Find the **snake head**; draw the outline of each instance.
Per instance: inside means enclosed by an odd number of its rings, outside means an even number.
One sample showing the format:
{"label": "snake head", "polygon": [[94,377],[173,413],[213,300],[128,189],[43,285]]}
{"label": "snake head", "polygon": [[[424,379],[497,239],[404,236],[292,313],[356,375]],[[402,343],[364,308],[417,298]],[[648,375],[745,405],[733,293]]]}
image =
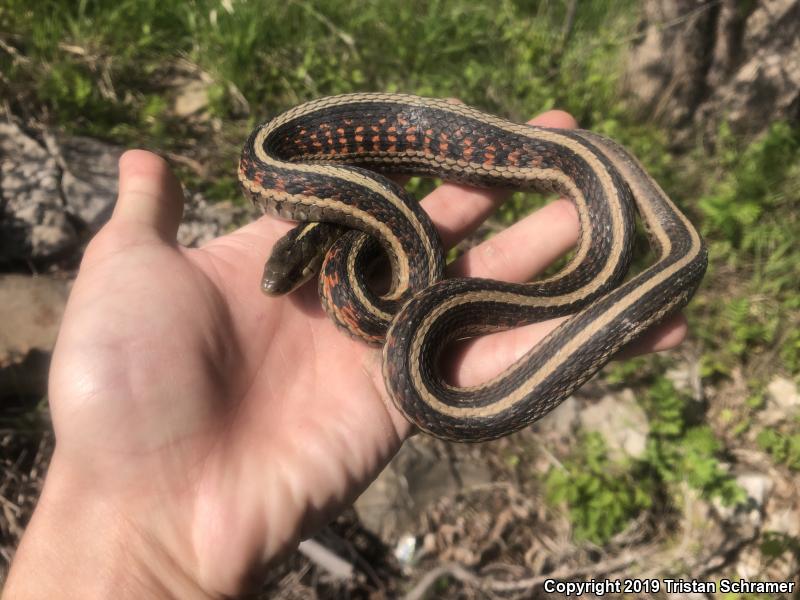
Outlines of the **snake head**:
{"label": "snake head", "polygon": [[264,268],[261,284],[262,291],[269,296],[277,296],[290,293],[304,284],[318,273],[328,249],[341,233],[342,229],[334,225],[317,222],[301,224],[290,231],[276,242]]}

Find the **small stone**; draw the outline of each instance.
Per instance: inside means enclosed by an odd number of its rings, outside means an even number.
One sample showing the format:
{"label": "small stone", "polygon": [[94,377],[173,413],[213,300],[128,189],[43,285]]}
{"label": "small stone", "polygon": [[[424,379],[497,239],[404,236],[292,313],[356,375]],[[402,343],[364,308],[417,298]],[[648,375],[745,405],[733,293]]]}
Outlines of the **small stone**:
{"label": "small stone", "polygon": [[26,394],[42,394],[46,391],[47,359],[54,345],[67,297],[69,286],[69,281],[40,276],[34,277],[18,275],[1,275],[0,280],[0,323],[13,325],[0,327],[0,396]]}
{"label": "small stone", "polygon": [[796,415],[798,410],[800,410],[800,394],[797,387],[793,381],[787,378],[778,376],[771,381],[767,387],[769,402],[776,407],[786,411],[786,416],[789,417]]}
{"label": "small stone", "polygon": [[786,508],[782,510],[771,511],[767,516],[764,526],[764,531],[772,531],[784,534],[795,538],[800,537],[800,511],[793,508]]}
{"label": "small stone", "polygon": [[588,431],[594,431],[600,433],[603,437],[609,450],[609,454],[612,459],[619,459],[626,456],[635,459],[643,457],[646,449],[646,443],[649,432],[649,424],[644,411],[636,401],[634,393],[631,389],[626,389],[617,395],[606,395],[599,402],[586,406],[580,414],[580,421],[583,428]]}
{"label": "small stone", "polygon": [[759,510],[763,508],[774,486],[772,479],[764,474],[755,472],[747,472],[739,475],[736,478],[737,483],[744,489],[748,496]]}
{"label": "small stone", "polygon": [[184,118],[198,114],[205,110],[209,104],[208,84],[202,81],[193,80],[188,82],[180,88],[176,96],[173,107],[173,112],[177,117]]}

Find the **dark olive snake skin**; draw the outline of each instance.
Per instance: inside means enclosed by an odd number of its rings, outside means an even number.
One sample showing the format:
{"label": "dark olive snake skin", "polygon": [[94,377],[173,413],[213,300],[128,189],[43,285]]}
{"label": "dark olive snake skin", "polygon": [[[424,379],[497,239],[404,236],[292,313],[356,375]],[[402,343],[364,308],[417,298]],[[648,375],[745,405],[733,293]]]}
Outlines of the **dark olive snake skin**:
{"label": "dark olive snake skin", "polygon": [[[388,393],[397,407],[422,430],[451,441],[491,440],[517,430],[546,414],[605,365],[622,346],[688,302],[703,277],[707,262],[706,249],[697,231],[633,157],[617,143],[587,131],[548,129],[513,123],[460,104],[400,94],[364,93],[324,98],[298,106],[259,126],[244,144],[238,173],[243,192],[265,212],[310,224],[293,230],[268,262],[262,287],[269,293],[283,293],[312,276],[326,250],[319,286],[325,308],[339,327],[372,344],[383,344],[383,374]],[[518,285],[486,279],[443,279],[444,253],[432,222],[405,190],[379,173],[420,174],[473,185],[555,191],[570,198],[578,210],[581,232],[574,258],[552,278]],[[448,342],[569,314],[573,315],[503,373],[481,385],[464,388],[451,386],[437,369],[439,355]],[[634,205],[644,223],[657,258],[652,266],[621,285],[630,263],[635,226]],[[374,256],[376,242],[385,250],[392,270],[392,288],[380,297],[366,285],[366,266]]]}

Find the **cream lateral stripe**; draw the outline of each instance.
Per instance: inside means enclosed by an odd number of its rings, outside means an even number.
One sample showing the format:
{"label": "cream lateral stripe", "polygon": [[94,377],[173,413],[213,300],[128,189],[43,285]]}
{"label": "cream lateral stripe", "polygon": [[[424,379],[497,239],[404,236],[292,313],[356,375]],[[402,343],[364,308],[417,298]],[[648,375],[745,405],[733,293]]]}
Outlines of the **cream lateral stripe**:
{"label": "cream lateral stripe", "polygon": [[[655,191],[659,200],[666,204],[673,216],[677,217],[682,223],[692,239],[692,247],[700,247],[702,243],[698,232],[689,220],[662,189],[658,182],[649,176],[639,160],[625,151],[622,147],[608,139],[591,132],[580,130],[577,133],[597,146],[615,165],[628,182],[629,186],[632,190],[637,207],[640,211],[649,215],[653,222],[658,221],[650,203],[639,199],[647,197],[647,193],[643,190],[641,181],[645,180],[650,187]],[[660,242],[666,250],[661,253],[667,255],[671,249],[672,242],[664,229],[658,229],[662,236],[657,236]]]}
{"label": "cream lateral stripe", "polygon": [[[590,142],[595,143],[626,179],[632,190],[637,207],[661,244],[662,250],[658,262],[642,274],[658,267],[658,263],[672,252],[672,242],[653,208],[653,202],[640,184],[643,178],[652,186],[659,200],[665,201],[672,214],[680,219],[691,236],[692,247],[685,264],[689,264],[699,252],[701,247],[699,236],[689,221],[677,208],[652,178],[646,174],[638,161],[632,164],[627,154],[605,142],[604,138],[590,133]],[[417,330],[411,345],[411,374],[415,387],[422,398],[432,406],[444,406],[456,411],[470,411],[467,407],[461,409],[440,402],[433,396],[421,377],[419,370],[421,343],[433,322],[445,311],[455,305],[488,298],[486,294],[481,298],[472,293],[471,299],[465,294],[454,301],[446,302],[439,306],[425,319]],[[498,375],[483,383],[463,389],[467,391],[476,391],[485,389],[506,377],[525,359],[526,354]],[[561,348],[532,379],[536,380],[530,387],[536,387],[544,378],[543,373],[549,373],[547,366],[554,361],[565,348]],[[576,295],[583,296],[580,289],[572,294],[551,298],[553,306],[574,301]],[[513,299],[495,297],[489,299],[501,302],[525,302],[521,298]],[[627,299],[641,297],[647,290],[640,291],[638,287]],[[469,413],[441,411],[454,416],[477,416]],[[580,333],[572,339],[588,339],[592,334],[584,335]],[[668,276],[662,273],[662,277],[656,277],[656,285]],[[498,404],[479,408],[488,409],[497,408]],[[528,387],[530,380],[516,391]],[[505,407],[489,413],[501,412]],[[634,171],[638,166],[639,172]]]}
{"label": "cream lateral stripe", "polygon": [[[585,341],[589,339],[610,321],[618,316],[633,304],[643,295],[650,291],[664,280],[685,267],[697,256],[697,248],[694,252],[686,256],[664,271],[646,282],[614,305],[603,315],[590,323],[578,334],[566,343],[526,381],[507,396],[495,403],[484,407],[455,407],[441,402],[431,394],[421,377],[419,369],[419,357],[421,346],[416,335],[411,354],[412,379],[420,397],[436,411],[455,418],[486,417],[499,413],[509,408],[531,393],[545,378],[556,370],[581,349]],[[419,331],[427,331],[440,311],[434,311],[420,327]],[[505,376],[524,360],[524,356],[502,374]]]}
{"label": "cream lateral stripe", "polygon": [[[265,163],[287,170],[300,172],[325,174],[355,183],[389,200],[394,207],[401,211],[416,231],[419,239],[427,239],[427,235],[416,214],[390,190],[381,186],[378,182],[353,171],[349,171],[336,167],[324,165],[302,165],[278,160],[273,158],[264,151],[264,143],[268,134],[273,131],[276,127],[264,127],[259,131],[254,142],[254,150],[258,159]],[[429,279],[436,272],[436,258],[426,245]],[[366,214],[366,212],[354,210],[348,204],[340,203],[343,212]],[[408,278],[407,273],[404,279],[400,280],[407,282]],[[406,272],[410,269],[406,263]],[[406,256],[404,251],[401,256]]]}
{"label": "cream lateral stripe", "polygon": [[317,222],[310,222],[305,225],[296,239],[295,242],[299,242],[301,240],[320,224]]}
{"label": "cream lateral stripe", "polygon": [[[544,169],[532,168],[517,168],[513,171],[503,172],[496,172],[497,176],[509,179],[512,184],[520,179],[532,182],[539,182],[560,187],[560,193],[566,194],[572,201],[578,210],[581,229],[577,250],[575,254],[566,265],[555,274],[550,277],[536,282],[540,284],[551,284],[565,278],[579,267],[591,247],[592,231],[590,226],[584,226],[589,224],[589,213],[585,197],[570,178],[561,172],[554,169]],[[471,168],[477,171],[483,170],[483,165],[479,163],[468,163],[464,161],[463,168]],[[429,156],[415,151],[407,151],[394,156],[404,155],[425,157]],[[336,156],[345,160],[352,155],[345,154]],[[447,158],[445,162],[455,165],[457,161]],[[369,152],[358,157],[370,156]],[[432,166],[437,161],[431,161]]]}
{"label": "cream lateral stripe", "polygon": [[[350,287],[363,307],[369,310],[369,312],[387,322],[391,321],[392,315],[381,310],[368,299],[359,283],[355,266],[357,255],[366,242],[366,238],[361,235],[354,245],[347,258],[347,277],[351,283]],[[386,295],[387,299],[394,299],[390,295]]]}
{"label": "cream lateral stripe", "polygon": [[[363,94],[355,93],[335,96],[303,104],[269,122],[269,128],[265,127],[260,131],[254,142],[254,149],[258,158],[266,163],[277,164],[264,150],[264,142],[270,132],[291,121],[324,108],[356,102],[379,103],[427,106],[491,124],[498,128],[533,139],[541,139],[568,149],[585,160],[599,179],[612,207],[612,214],[616,209],[619,218],[613,218],[614,226],[621,229],[622,211],[621,201],[608,171],[603,163],[584,145],[555,131],[528,125],[520,125],[464,105],[455,104],[444,100],[421,98],[417,96],[404,94]],[[576,269],[580,260],[577,254],[563,270],[552,279],[559,279]],[[588,253],[589,239],[578,249]],[[546,173],[549,171],[538,169],[528,169],[530,173]],[[550,175],[539,179],[556,180]],[[571,198],[578,205],[579,199],[577,195]],[[289,163],[279,162],[280,166],[285,168]],[[576,189],[571,180],[568,189]],[[416,225],[416,218],[412,216],[410,220]],[[396,204],[396,196],[392,195],[392,202]],[[422,239],[425,235],[417,229]]]}
{"label": "cream lateral stripe", "polygon": [[[662,245],[661,255],[654,265],[647,269],[642,275],[657,267],[659,262],[672,253],[672,241],[668,236],[653,208],[653,203],[647,201],[647,192],[643,189],[640,181],[641,177],[646,177],[657,192],[660,200],[666,203],[674,216],[679,217],[692,239],[692,249],[697,248],[695,257],[701,246],[699,235],[694,227],[651,177],[646,174],[640,164],[634,165],[639,167],[641,174],[633,171],[630,164],[625,162],[625,156],[612,146],[604,144],[605,138],[592,134],[590,141],[601,149],[625,178],[632,190],[637,207],[645,221],[652,226],[652,231]],[[460,297],[463,302],[445,302],[434,310],[417,331],[413,344],[417,343],[417,339],[426,336],[430,326],[442,312],[454,306],[469,302],[479,302],[487,300],[512,304],[519,303],[531,306],[559,306],[573,303],[584,296],[583,290],[579,289],[571,293],[555,297],[544,298],[510,295],[502,296],[500,292],[488,293],[482,296],[475,294],[466,294]],[[518,362],[524,361],[524,356],[499,374],[480,384],[471,386],[457,387],[445,383],[443,387],[464,392],[477,392],[488,388],[504,378],[515,369]],[[415,367],[419,361],[418,357],[412,364],[412,376],[416,379],[419,374]],[[426,385],[425,391],[430,393]]]}
{"label": "cream lateral stripe", "polygon": [[282,202],[288,202],[334,208],[338,210],[352,214],[381,233],[391,246],[395,255],[398,259],[399,270],[398,275],[399,281],[407,286],[409,275],[409,265],[407,260],[403,260],[406,256],[398,239],[391,228],[366,212],[332,199],[325,199],[312,196],[295,196],[287,193],[265,188],[249,180],[243,180],[243,185],[252,192],[273,197]]}
{"label": "cream lateral stripe", "polygon": [[[627,343],[637,336],[640,331],[653,325],[663,319],[670,311],[688,300],[688,292],[683,292],[677,295],[650,317],[641,323],[639,328],[632,331],[621,340],[621,346]],[[490,417],[500,411],[489,410],[486,415],[477,415],[483,417]],[[604,355],[597,363],[602,365],[609,357]],[[424,430],[436,436],[436,433],[419,426]],[[484,408],[494,408],[495,404]]]}
{"label": "cream lateral stripe", "polygon": [[[689,221],[676,207],[651,177],[647,176],[647,183],[652,184],[659,200],[664,201],[674,216],[681,220],[690,235],[691,248],[685,257],[666,270],[636,289],[614,306],[604,315],[593,322],[566,344],[523,385],[501,401],[492,405],[477,408],[455,407],[442,403],[432,395],[422,379],[419,371],[421,340],[427,333],[433,321],[446,309],[461,302],[445,302],[430,314],[419,327],[411,346],[411,372],[415,387],[422,398],[436,410],[454,417],[488,416],[503,411],[526,395],[560,364],[564,362],[588,339],[602,327],[654,287],[690,263],[699,253],[702,247],[699,236]],[[650,225],[654,234],[663,246],[658,262],[641,275],[658,268],[658,263],[671,254],[672,243],[653,208],[653,202],[641,185],[642,174],[632,171],[637,167],[641,170],[641,164],[631,164],[625,155],[599,138],[597,142],[601,149],[628,181],[633,191],[635,200],[644,220]],[[482,389],[505,377],[523,361],[523,357],[490,381],[470,389]],[[465,294],[464,302],[478,300],[475,298],[467,299]]]}
{"label": "cream lateral stripe", "polygon": [[[530,378],[510,394],[494,404],[483,407],[454,407],[441,402],[431,394],[421,377],[419,369],[420,361],[421,341],[433,322],[442,312],[445,305],[461,304],[459,302],[446,302],[435,310],[422,322],[412,342],[410,360],[412,380],[420,397],[436,411],[457,418],[485,417],[502,412],[532,392],[545,378],[563,364],[583,346],[584,342],[592,337],[610,321],[617,317],[645,294],[664,281],[690,264],[698,255],[702,247],[696,230],[690,225],[688,229],[691,241],[691,248],[686,255],[653,277],[634,289],[630,294],[622,298],[605,313],[590,323],[580,332],[567,342]],[[637,201],[644,218],[651,226],[657,236],[664,244],[662,254],[656,264],[645,271],[637,278],[642,278],[650,272],[657,269],[660,262],[670,254],[672,245],[650,202],[642,198],[641,204]],[[501,376],[506,376],[525,360],[528,353],[509,367]],[[669,205],[673,213],[686,223],[688,222],[670,201]],[[559,329],[555,329],[546,339],[555,334]]]}

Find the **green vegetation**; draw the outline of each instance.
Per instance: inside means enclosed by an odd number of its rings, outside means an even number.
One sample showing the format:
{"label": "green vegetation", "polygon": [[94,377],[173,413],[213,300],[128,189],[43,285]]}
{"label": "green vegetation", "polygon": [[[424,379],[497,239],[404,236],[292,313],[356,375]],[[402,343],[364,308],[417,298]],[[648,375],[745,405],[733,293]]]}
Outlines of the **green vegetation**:
{"label": "green vegetation", "polygon": [[800,296],[797,291],[800,278],[800,246],[796,243],[800,229],[800,133],[783,123],[775,123],[765,135],[744,146],[724,127],[720,133],[718,153],[713,157],[718,174],[697,204],[702,213],[703,232],[710,244],[711,267],[705,283],[714,280],[714,289],[723,294],[724,302],[716,295],[700,296],[694,310],[701,315],[703,326],[696,329],[705,346],[704,364],[706,375],[728,375],[733,367],[742,363],[754,368],[749,376],[761,376],[766,368],[772,372],[779,361],[788,373],[800,374]]}
{"label": "green vegetation", "polygon": [[549,501],[556,503],[566,502],[576,537],[602,544],[619,532],[642,510],[651,507],[653,497],[672,498],[675,484],[684,482],[708,499],[717,498],[725,505],[738,504],[746,499],[744,492],[720,463],[723,446],[708,426],[695,423],[697,419],[692,413],[689,398],[676,390],[668,379],[657,377],[642,402],[649,418],[650,430],[644,457],[637,460],[611,461],[602,439],[598,434],[585,435],[563,466],[550,468],[546,480]]}
{"label": "green vegetation", "polygon": [[566,502],[576,538],[602,544],[619,532],[642,510],[650,506],[652,497],[651,480],[637,481],[634,472],[626,465],[615,464],[608,456],[603,438],[597,432],[584,435],[570,459],[560,468],[555,467],[550,470],[546,479],[549,501],[555,504]]}
{"label": "green vegetation", "polygon": [[617,40],[628,28],[629,3],[591,2],[579,11],[568,44],[563,43],[561,30],[566,10],[563,4],[502,0],[496,4],[414,0],[406,2],[354,2],[335,0],[316,6],[311,1],[255,2],[199,0],[180,2],[126,0],[102,2],[46,0],[36,3],[8,0],[0,10],[0,31],[11,32],[24,61],[2,52],[2,68],[16,85],[25,84],[31,97],[51,109],[58,122],[106,132],[123,122],[140,126],[165,113],[160,97],[165,85],[162,75],[182,59],[188,59],[213,78],[213,111],[224,118],[237,111],[235,96],[244,96],[255,119],[310,97],[359,90],[405,90],[427,95],[454,96],[518,118],[555,105],[569,109],[586,125],[623,115],[623,107],[616,101]]}
{"label": "green vegetation", "polygon": [[[520,121],[553,106],[568,110],[585,126],[614,137],[634,151],[671,196],[700,225],[710,248],[709,273],[688,312],[706,384],[722,384],[737,374],[750,384],[740,406],[721,413],[735,439],[745,438],[752,414],[764,405],[764,386],[777,370],[800,378],[800,132],[777,122],[759,139],[744,141],[722,126],[712,148],[700,147],[678,153],[669,148],[670,132],[637,118],[618,91],[622,56],[635,28],[636,2],[582,1],[572,27],[565,29],[567,3],[530,0],[500,0],[491,3],[439,0],[245,2],[241,0],[77,0],[4,0],[0,7],[0,92],[12,112],[76,132],[187,155],[203,163],[203,173],[180,173],[191,186],[212,198],[238,199],[233,173],[240,143],[253,124],[305,99],[358,90],[403,91],[435,96],[450,96]],[[598,436],[585,435],[562,469],[552,469],[546,480],[550,501],[567,503],[577,536],[599,543],[606,540],[659,497],[669,498],[673,484],[683,480],[706,496],[734,504],[743,496],[721,465],[726,443],[687,397],[660,376],[671,359],[652,356],[610,366],[604,374],[609,385],[636,386],[652,423],[645,458],[626,464],[613,464]],[[796,430],[758,431],[755,444],[778,464],[800,469],[800,435]],[[179,117],[174,110],[175,99],[185,81],[203,81],[208,103],[201,116]],[[499,212],[499,221],[511,223],[544,201],[542,197],[517,193]],[[413,180],[411,187],[419,195],[430,189],[431,182]]]}
{"label": "green vegetation", "polygon": [[764,429],[758,433],[756,440],[759,447],[770,455],[775,463],[782,464],[794,470],[800,470],[800,431],[787,434],[782,433],[773,429]]}

